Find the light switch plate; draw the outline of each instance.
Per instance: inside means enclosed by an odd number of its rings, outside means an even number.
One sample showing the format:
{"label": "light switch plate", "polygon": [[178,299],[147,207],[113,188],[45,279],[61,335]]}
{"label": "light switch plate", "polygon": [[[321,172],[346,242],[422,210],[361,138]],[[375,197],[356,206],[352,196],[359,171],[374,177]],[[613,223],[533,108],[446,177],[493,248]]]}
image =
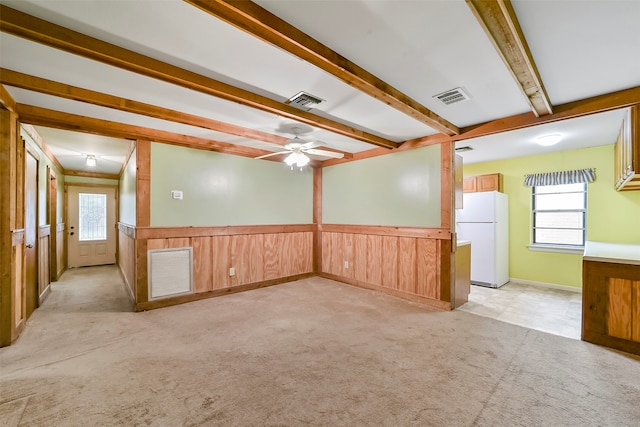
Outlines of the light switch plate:
{"label": "light switch plate", "polygon": [[183,192],[178,190],[172,190],[171,193],[171,198],[175,200],[182,200],[183,198]]}

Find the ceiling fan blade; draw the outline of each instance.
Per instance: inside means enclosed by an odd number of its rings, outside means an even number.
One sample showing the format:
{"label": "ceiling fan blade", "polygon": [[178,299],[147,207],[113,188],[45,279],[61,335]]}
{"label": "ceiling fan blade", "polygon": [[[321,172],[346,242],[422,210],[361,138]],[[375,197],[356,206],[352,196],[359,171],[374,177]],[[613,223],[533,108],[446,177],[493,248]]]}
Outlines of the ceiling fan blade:
{"label": "ceiling fan blade", "polygon": [[304,150],[304,152],[312,155],[315,155],[338,159],[339,158],[343,158],[345,154],[331,151],[312,149],[314,148],[310,149]]}
{"label": "ceiling fan blade", "polygon": [[254,158],[256,159],[261,159],[277,155],[281,154],[290,153],[290,151],[286,150],[288,151],[283,151],[271,153]]}
{"label": "ceiling fan blade", "polygon": [[318,147],[327,147],[329,146],[325,143],[321,141],[317,140],[313,140],[305,143],[301,146],[301,148],[306,150]]}

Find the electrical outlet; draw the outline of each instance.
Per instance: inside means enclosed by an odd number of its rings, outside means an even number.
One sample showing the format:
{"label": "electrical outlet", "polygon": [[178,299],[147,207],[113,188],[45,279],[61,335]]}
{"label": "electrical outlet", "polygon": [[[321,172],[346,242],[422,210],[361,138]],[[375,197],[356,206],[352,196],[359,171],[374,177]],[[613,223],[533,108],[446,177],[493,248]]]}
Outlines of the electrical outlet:
{"label": "electrical outlet", "polygon": [[344,261],[344,268],[347,269],[349,268],[349,263],[348,261]]}
{"label": "electrical outlet", "polygon": [[229,276],[235,276],[235,268],[231,267],[229,270]]}

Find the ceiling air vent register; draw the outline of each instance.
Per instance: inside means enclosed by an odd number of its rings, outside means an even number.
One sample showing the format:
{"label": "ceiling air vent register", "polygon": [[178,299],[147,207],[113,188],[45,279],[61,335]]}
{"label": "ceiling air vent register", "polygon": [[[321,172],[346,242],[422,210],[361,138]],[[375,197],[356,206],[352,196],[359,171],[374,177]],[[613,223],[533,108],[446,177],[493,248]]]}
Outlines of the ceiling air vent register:
{"label": "ceiling air vent register", "polygon": [[455,151],[458,152],[462,152],[473,151],[474,149],[470,146],[461,146],[463,147],[459,147],[455,148]]}
{"label": "ceiling air vent register", "polygon": [[434,96],[436,98],[446,105],[449,105],[470,99],[469,95],[461,88],[459,86],[458,88],[452,89],[442,93]]}
{"label": "ceiling air vent register", "polygon": [[308,111],[314,108],[325,100],[314,95],[301,91],[295,95],[290,98],[286,103],[303,110]]}

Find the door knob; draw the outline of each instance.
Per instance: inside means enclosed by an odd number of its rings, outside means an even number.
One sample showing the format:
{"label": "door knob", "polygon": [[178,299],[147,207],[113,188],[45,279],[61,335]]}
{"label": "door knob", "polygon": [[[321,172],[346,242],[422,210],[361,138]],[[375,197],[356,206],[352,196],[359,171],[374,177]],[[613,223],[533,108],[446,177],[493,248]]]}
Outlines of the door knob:
{"label": "door knob", "polygon": [[26,248],[33,248],[33,245],[32,244],[28,244],[27,243]]}

